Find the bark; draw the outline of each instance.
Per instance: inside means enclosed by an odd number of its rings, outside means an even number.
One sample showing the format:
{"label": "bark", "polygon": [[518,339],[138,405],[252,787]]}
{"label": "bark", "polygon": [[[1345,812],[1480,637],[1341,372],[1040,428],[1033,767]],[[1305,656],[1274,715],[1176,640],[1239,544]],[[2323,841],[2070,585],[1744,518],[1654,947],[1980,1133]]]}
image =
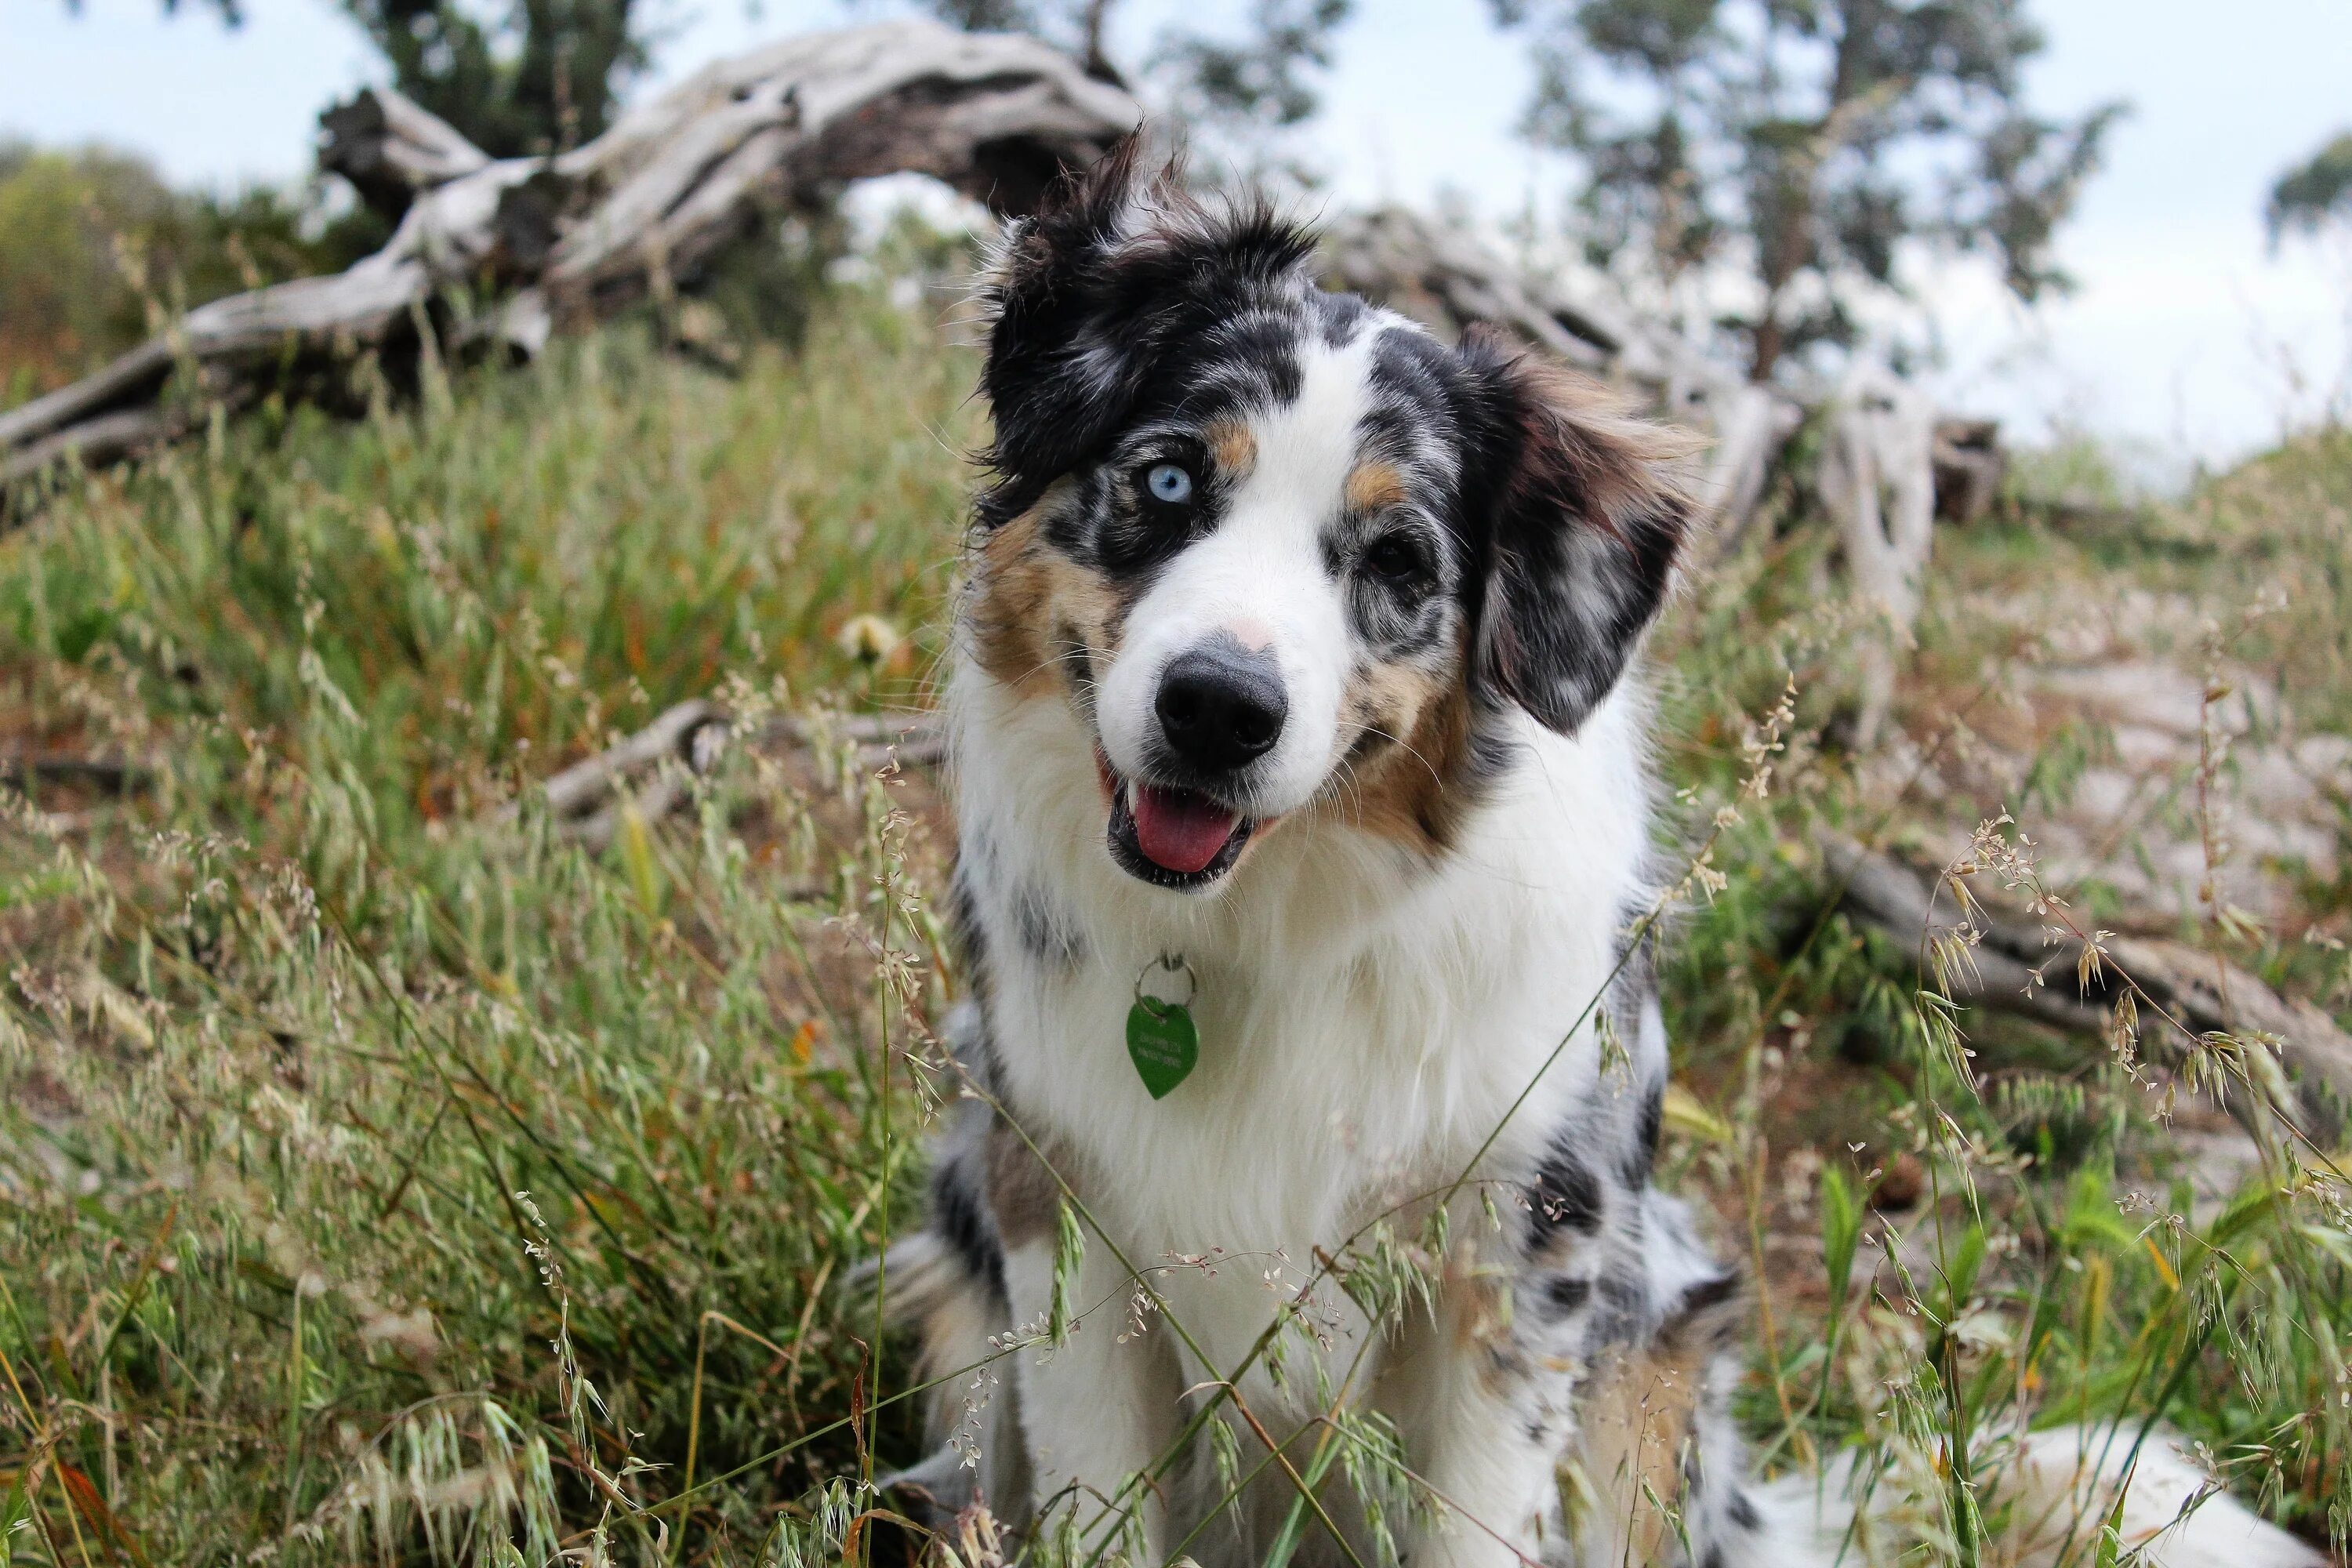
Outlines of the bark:
{"label": "bark", "polygon": [[597,140],[554,158],[488,160],[437,119],[383,89],[327,114],[325,157],[380,203],[404,203],[396,233],[383,249],[339,275],[304,279],[215,301],[191,311],[171,331],[86,379],[0,416],[0,485],[14,484],[64,457],[107,462],[193,429],[205,405],[241,406],[276,387],[320,391],[362,350],[397,351],[421,330],[448,331],[461,345],[535,353],[553,322],[591,319],[683,278],[774,205],[813,201],[846,180],[909,170],[935,175],[1006,215],[1030,210],[1060,170],[1087,163],[1139,121],[1134,100],[1033,38],[964,33],[913,19],[799,37],[715,64],[622,118]]}
{"label": "bark", "polygon": [[[2306,1001],[2286,998],[2244,969],[2187,943],[2151,937],[2107,936],[2101,944],[2106,957],[2085,977],[2083,940],[2020,911],[1994,906],[1972,885],[1980,905],[1974,921],[1979,935],[1960,973],[1949,976],[1955,1000],[1993,1007],[2067,1031],[2095,1036],[2105,1032],[2127,977],[2161,1010],[2194,1034],[2275,1039],[2276,1063],[2303,1089],[2302,1125],[2325,1142],[2340,1120],[2340,1110],[2312,1090],[2323,1089],[2340,1106],[2352,1106],[2352,1039],[2326,1011]],[[1822,840],[1822,861],[1845,911],[1906,943],[1920,944],[1962,931],[1964,922],[1955,897],[1936,898],[1936,879],[1892,855],[1832,834]],[[2179,1060],[2188,1045],[2168,1024],[2141,1006],[2140,1038],[2161,1060]],[[2231,1097],[2233,1114],[2261,1121],[2263,1112],[2242,1092]]]}
{"label": "bark", "polygon": [[24,752],[0,757],[0,785],[24,794],[49,784],[75,784],[92,788],[102,794],[118,796],[146,788],[152,782],[155,770],[151,763],[121,758],[61,752]]}
{"label": "bark", "polygon": [[1572,363],[1595,371],[1608,367],[1634,332],[1633,323],[1608,306],[1575,300],[1525,274],[1475,239],[1400,208],[1343,217],[1330,226],[1326,237],[1327,279],[1451,334],[1476,321],[1494,323]]}
{"label": "bark", "polygon": [[1664,406],[1668,415],[1706,433],[1713,438],[1697,494],[1717,532],[1714,552],[1718,560],[1738,546],[1760,508],[1772,462],[1802,421],[1802,409],[1782,393],[1741,379],[1678,344],[1665,382]]}

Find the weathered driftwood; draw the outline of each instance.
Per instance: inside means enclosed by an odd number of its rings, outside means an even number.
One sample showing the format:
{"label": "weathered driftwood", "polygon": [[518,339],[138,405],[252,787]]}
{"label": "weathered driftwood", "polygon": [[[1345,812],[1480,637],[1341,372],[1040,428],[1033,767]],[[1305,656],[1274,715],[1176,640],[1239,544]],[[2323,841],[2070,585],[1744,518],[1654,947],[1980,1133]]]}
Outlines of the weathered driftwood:
{"label": "weathered driftwood", "polygon": [[[684,278],[774,204],[808,200],[843,181],[907,170],[932,174],[1004,213],[1028,210],[1062,167],[1083,165],[1139,122],[1134,100],[1034,38],[967,33],[912,19],[799,37],[709,66],[667,93],[624,115],[603,137],[554,158],[488,160],[433,116],[383,89],[330,113],[325,153],[382,201],[408,200],[387,246],[340,275],[299,279],[213,302],[191,311],[169,332],[76,384],[0,416],[0,485],[22,479],[66,454],[104,462],[186,430],[192,406],[242,404],[296,375],[340,363],[463,310],[467,294],[505,300],[460,322],[460,340],[534,353],[553,319],[592,316]],[[175,372],[185,370],[192,396],[171,396]]]}
{"label": "weathered driftwood", "polygon": [[644,729],[614,746],[569,767],[548,779],[541,788],[550,816],[561,821],[580,816],[611,794],[621,781],[674,757],[698,773],[706,770],[708,747],[700,743],[705,731],[726,725],[726,714],[715,705],[698,698],[673,705]]}
{"label": "weathered driftwood", "polygon": [[[894,760],[905,765],[936,766],[945,756],[945,735],[934,719],[925,716],[838,715],[817,721],[778,715],[740,734],[723,706],[697,698],[673,705],[639,731],[551,776],[541,785],[545,805],[559,832],[595,847],[610,841],[625,802],[645,822],[659,821],[687,798],[688,779],[710,773],[730,747],[740,742],[755,751],[831,745],[853,746],[856,765],[872,771]],[[499,815],[511,823],[520,814],[510,805]]]}
{"label": "weathered driftwood", "polygon": [[1477,321],[1503,327],[1569,362],[1594,371],[1604,369],[1626,343],[1633,328],[1605,306],[1587,309],[1496,256],[1475,237],[1405,210],[1394,207],[1340,217],[1329,226],[1324,241],[1327,279],[1450,334]]}
{"label": "weathered driftwood", "polygon": [[348,101],[331,106],[320,116],[321,134],[317,161],[322,171],[342,176],[370,206],[397,220],[419,194],[486,167],[491,159],[447,123],[395,90],[367,87]]}
{"label": "weathered driftwood", "polygon": [[1858,357],[1842,381],[1832,403],[1815,484],[1820,497],[1838,525],[1855,596],[1880,619],[1857,639],[1864,700],[1853,739],[1858,750],[1874,746],[1893,700],[1897,647],[1907,646],[1917,614],[1933,539],[1935,500],[1933,459],[1934,410],[1923,394],[1873,360]]}
{"label": "weathered driftwood", "polygon": [[1718,559],[1738,545],[1759,510],[1773,461],[1803,419],[1802,408],[1783,394],[1740,378],[1686,351],[1675,355],[1663,395],[1665,412],[1713,437],[1697,493],[1717,531],[1714,552]]}
{"label": "weathered driftwood", "polygon": [[[1937,900],[1936,879],[1892,855],[1828,834],[1820,841],[1824,868],[1846,911],[1905,942],[1921,944],[1960,935],[1971,921],[1978,936],[1948,980],[1954,1001],[1980,1004],[2070,1031],[2096,1035],[2108,1028],[2117,997],[2134,983],[2163,1014],[2195,1034],[2276,1039],[2278,1066],[2305,1088],[2304,1125],[2315,1132],[2333,1127],[2335,1112],[2307,1090],[2322,1087],[2343,1106],[2352,1106],[2352,1038],[2319,1006],[2282,996],[2256,976],[2205,951],[2168,939],[2110,935],[2100,940],[2106,960],[2085,966],[2084,940],[2021,912],[1995,907],[1972,885],[1978,907],[1970,918],[1949,893]],[[2187,1045],[2165,1020],[2140,1008],[2140,1038],[2158,1059],[2179,1059]],[[2263,1113],[2242,1093],[2231,1096],[2232,1111],[2253,1125]]]}

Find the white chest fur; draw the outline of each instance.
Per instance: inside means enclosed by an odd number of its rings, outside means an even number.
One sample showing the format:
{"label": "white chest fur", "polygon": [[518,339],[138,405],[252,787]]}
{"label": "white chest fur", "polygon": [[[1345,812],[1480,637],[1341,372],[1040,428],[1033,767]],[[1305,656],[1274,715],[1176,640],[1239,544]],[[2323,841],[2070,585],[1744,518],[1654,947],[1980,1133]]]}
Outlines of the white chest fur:
{"label": "white chest fur", "polygon": [[[1570,740],[1525,723],[1518,761],[1470,821],[1456,849],[1434,866],[1325,816],[1284,822],[1265,836],[1229,882],[1208,895],[1178,894],[1135,882],[1103,848],[1104,807],[1087,741],[1059,700],[1024,700],[967,665],[953,685],[959,817],[970,887],[988,949],[992,1047],[1009,1103],[1084,1165],[1097,1216],[1125,1233],[1139,1265],[1176,1253],[1283,1254],[1302,1264],[1314,1247],[1335,1248],[1375,1213],[1458,1177],[1499,1125],[1487,1165],[1522,1170],[1568,1106],[1591,1090],[1599,1065],[1594,1029],[1557,1051],[1616,965],[1626,913],[1639,903],[1648,803],[1636,736],[1639,698],[1620,691]],[[1124,1026],[1140,969],[1160,953],[1181,953],[1196,975],[1200,1066],[1167,1100],[1152,1101],[1125,1053]]]}

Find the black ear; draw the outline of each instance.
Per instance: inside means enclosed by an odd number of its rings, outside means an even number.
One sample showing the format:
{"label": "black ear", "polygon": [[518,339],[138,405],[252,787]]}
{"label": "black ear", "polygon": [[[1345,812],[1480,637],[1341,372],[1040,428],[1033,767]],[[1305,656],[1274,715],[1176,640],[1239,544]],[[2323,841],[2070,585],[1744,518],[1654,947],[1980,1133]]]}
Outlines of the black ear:
{"label": "black ear", "polygon": [[1002,522],[1029,506],[1042,489],[1114,429],[1134,397],[1140,363],[1133,342],[1113,330],[1105,297],[1111,263],[1135,213],[1139,142],[1132,136],[1052,192],[1036,214],[1010,226],[982,289],[979,300],[990,321],[987,362],[981,384],[994,416],[994,441],[985,456],[1001,481],[982,501],[983,523]]}
{"label": "black ear", "polygon": [[1036,215],[1010,226],[978,295],[990,336],[982,387],[994,416],[994,438],[984,456],[998,479],[978,506],[982,526],[994,526],[1024,510],[1052,481],[1080,465],[1135,415],[1158,359],[1251,289],[1297,279],[1313,250],[1313,237],[1276,217],[1262,201],[1213,212],[1185,189],[1179,163],[1145,174],[1139,138],[1132,136],[1051,194]]}
{"label": "black ear", "polygon": [[1632,415],[1625,399],[1596,381],[1518,351],[1492,331],[1472,328],[1460,350],[1486,405],[1485,503],[1490,531],[1486,586],[1475,627],[1474,675],[1495,697],[1515,702],[1557,732],[1570,733],[1612,689],[1663,602],[1693,509],[1676,477],[1690,446],[1680,435]]}

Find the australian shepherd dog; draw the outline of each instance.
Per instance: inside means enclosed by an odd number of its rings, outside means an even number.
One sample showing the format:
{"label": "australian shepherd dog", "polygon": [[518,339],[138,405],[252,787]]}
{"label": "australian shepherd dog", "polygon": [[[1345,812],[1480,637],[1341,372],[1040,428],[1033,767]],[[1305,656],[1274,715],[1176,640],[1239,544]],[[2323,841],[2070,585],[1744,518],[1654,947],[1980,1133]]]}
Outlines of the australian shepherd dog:
{"label": "australian shepherd dog", "polygon": [[[948,1512],[979,1499],[1016,1530],[1135,1563],[1259,1563],[1281,1542],[1299,1563],[1687,1563],[1711,1568],[1832,1559],[1840,1531],[1749,1477],[1725,1405],[1739,1367],[1740,1286],[1679,1201],[1653,1186],[1669,1054],[1639,934],[1657,898],[1639,645],[1667,597],[1693,508],[1676,476],[1683,443],[1599,385],[1477,330],[1455,342],[1313,281],[1313,235],[1256,205],[1212,210],[1128,149],[1007,232],[983,281],[991,480],[978,502],[948,690],[959,847],[952,910],[972,994],[953,1041],[970,1085],[936,1152],[929,1225],[887,1259],[887,1296],[921,1331],[945,1446],[904,1489]],[[1383,1511],[1363,1500],[1376,1474],[1408,1477],[1414,1507]],[[1189,1022],[1192,1049],[1129,1036],[1148,1002],[1152,1023]]]}

